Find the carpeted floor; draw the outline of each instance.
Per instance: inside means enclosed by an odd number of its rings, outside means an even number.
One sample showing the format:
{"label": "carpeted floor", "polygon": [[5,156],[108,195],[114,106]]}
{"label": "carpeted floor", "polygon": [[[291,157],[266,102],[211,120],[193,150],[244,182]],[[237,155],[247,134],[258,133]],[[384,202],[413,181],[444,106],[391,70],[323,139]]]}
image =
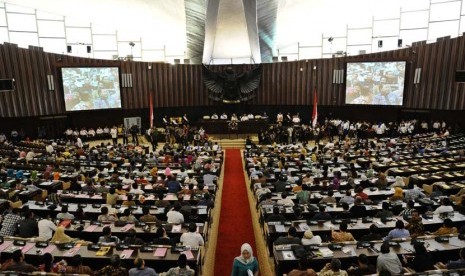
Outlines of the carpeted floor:
{"label": "carpeted floor", "polygon": [[225,162],[221,212],[219,224],[215,261],[215,275],[230,275],[234,258],[240,254],[240,248],[243,243],[249,242],[256,253],[254,233],[251,216],[243,170],[241,157],[241,153],[239,149],[227,149]]}

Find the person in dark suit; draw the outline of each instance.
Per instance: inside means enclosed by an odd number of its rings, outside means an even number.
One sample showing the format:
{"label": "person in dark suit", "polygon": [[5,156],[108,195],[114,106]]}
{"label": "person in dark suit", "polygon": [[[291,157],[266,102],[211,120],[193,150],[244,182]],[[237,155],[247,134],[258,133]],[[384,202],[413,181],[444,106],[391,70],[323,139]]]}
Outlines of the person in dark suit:
{"label": "person in dark suit", "polygon": [[280,215],[280,210],[278,206],[274,206],[273,210],[273,214],[268,216],[266,219],[266,222],[271,222],[284,221],[285,219],[285,218],[281,213]]}
{"label": "person in dark suit", "polygon": [[361,237],[360,240],[361,241],[369,241],[382,240],[383,238],[379,233],[379,228],[374,224],[372,224],[369,228],[370,233]]}
{"label": "person in dark suit", "polygon": [[319,212],[312,217],[312,220],[331,220],[331,218],[332,218],[330,214],[326,212],[326,207],[324,205],[320,205],[319,208]]}
{"label": "person in dark suit", "polygon": [[358,197],[355,200],[354,204],[355,205],[350,208],[350,213],[351,213],[353,218],[359,218],[363,217],[366,213],[366,207],[362,205],[362,198]]}
{"label": "person in dark suit", "polygon": [[288,232],[287,236],[281,237],[278,238],[274,243],[274,245],[296,244],[301,244],[301,240],[297,237],[297,231],[295,227],[290,227],[288,231]]}
{"label": "person in dark suit", "polygon": [[277,193],[281,193],[286,191],[287,180],[287,176],[286,175],[282,175],[278,178],[280,179],[274,183],[275,191]]}

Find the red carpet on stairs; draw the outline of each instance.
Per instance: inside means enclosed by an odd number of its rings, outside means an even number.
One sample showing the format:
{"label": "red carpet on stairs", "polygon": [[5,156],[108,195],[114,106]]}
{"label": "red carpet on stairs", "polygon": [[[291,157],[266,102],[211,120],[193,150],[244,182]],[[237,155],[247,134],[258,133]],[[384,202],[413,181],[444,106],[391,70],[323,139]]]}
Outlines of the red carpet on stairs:
{"label": "red carpet on stairs", "polygon": [[215,275],[231,275],[232,266],[234,258],[240,254],[240,248],[243,243],[250,243],[254,251],[254,256],[256,256],[256,251],[254,235],[248,198],[244,176],[244,169],[242,165],[241,153],[239,149],[227,149],[226,152],[225,166],[221,204],[221,210],[215,259]]}

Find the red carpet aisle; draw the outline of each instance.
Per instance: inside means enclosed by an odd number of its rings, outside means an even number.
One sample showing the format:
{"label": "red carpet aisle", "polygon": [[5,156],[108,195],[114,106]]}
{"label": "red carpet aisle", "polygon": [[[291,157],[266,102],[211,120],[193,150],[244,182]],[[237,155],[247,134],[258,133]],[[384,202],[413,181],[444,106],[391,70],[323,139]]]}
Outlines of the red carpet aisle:
{"label": "red carpet aisle", "polygon": [[215,260],[215,275],[230,275],[234,258],[240,254],[241,245],[246,242],[251,244],[255,255],[256,251],[253,226],[252,225],[250,210],[245,182],[240,150],[238,149],[226,149],[225,167],[223,185],[222,201]]}

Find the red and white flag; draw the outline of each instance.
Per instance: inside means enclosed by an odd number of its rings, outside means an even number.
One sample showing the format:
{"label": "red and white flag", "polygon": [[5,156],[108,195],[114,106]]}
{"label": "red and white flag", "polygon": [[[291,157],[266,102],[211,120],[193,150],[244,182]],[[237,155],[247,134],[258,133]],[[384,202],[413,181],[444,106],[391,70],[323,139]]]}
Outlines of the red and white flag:
{"label": "red and white flag", "polygon": [[152,94],[150,94],[149,103],[149,112],[150,128],[154,127],[153,126],[154,115],[153,112],[153,107]]}
{"label": "red and white flag", "polygon": [[314,94],[313,106],[312,119],[312,127],[315,127],[317,123],[318,115],[317,107],[318,103],[316,88],[315,87]]}

